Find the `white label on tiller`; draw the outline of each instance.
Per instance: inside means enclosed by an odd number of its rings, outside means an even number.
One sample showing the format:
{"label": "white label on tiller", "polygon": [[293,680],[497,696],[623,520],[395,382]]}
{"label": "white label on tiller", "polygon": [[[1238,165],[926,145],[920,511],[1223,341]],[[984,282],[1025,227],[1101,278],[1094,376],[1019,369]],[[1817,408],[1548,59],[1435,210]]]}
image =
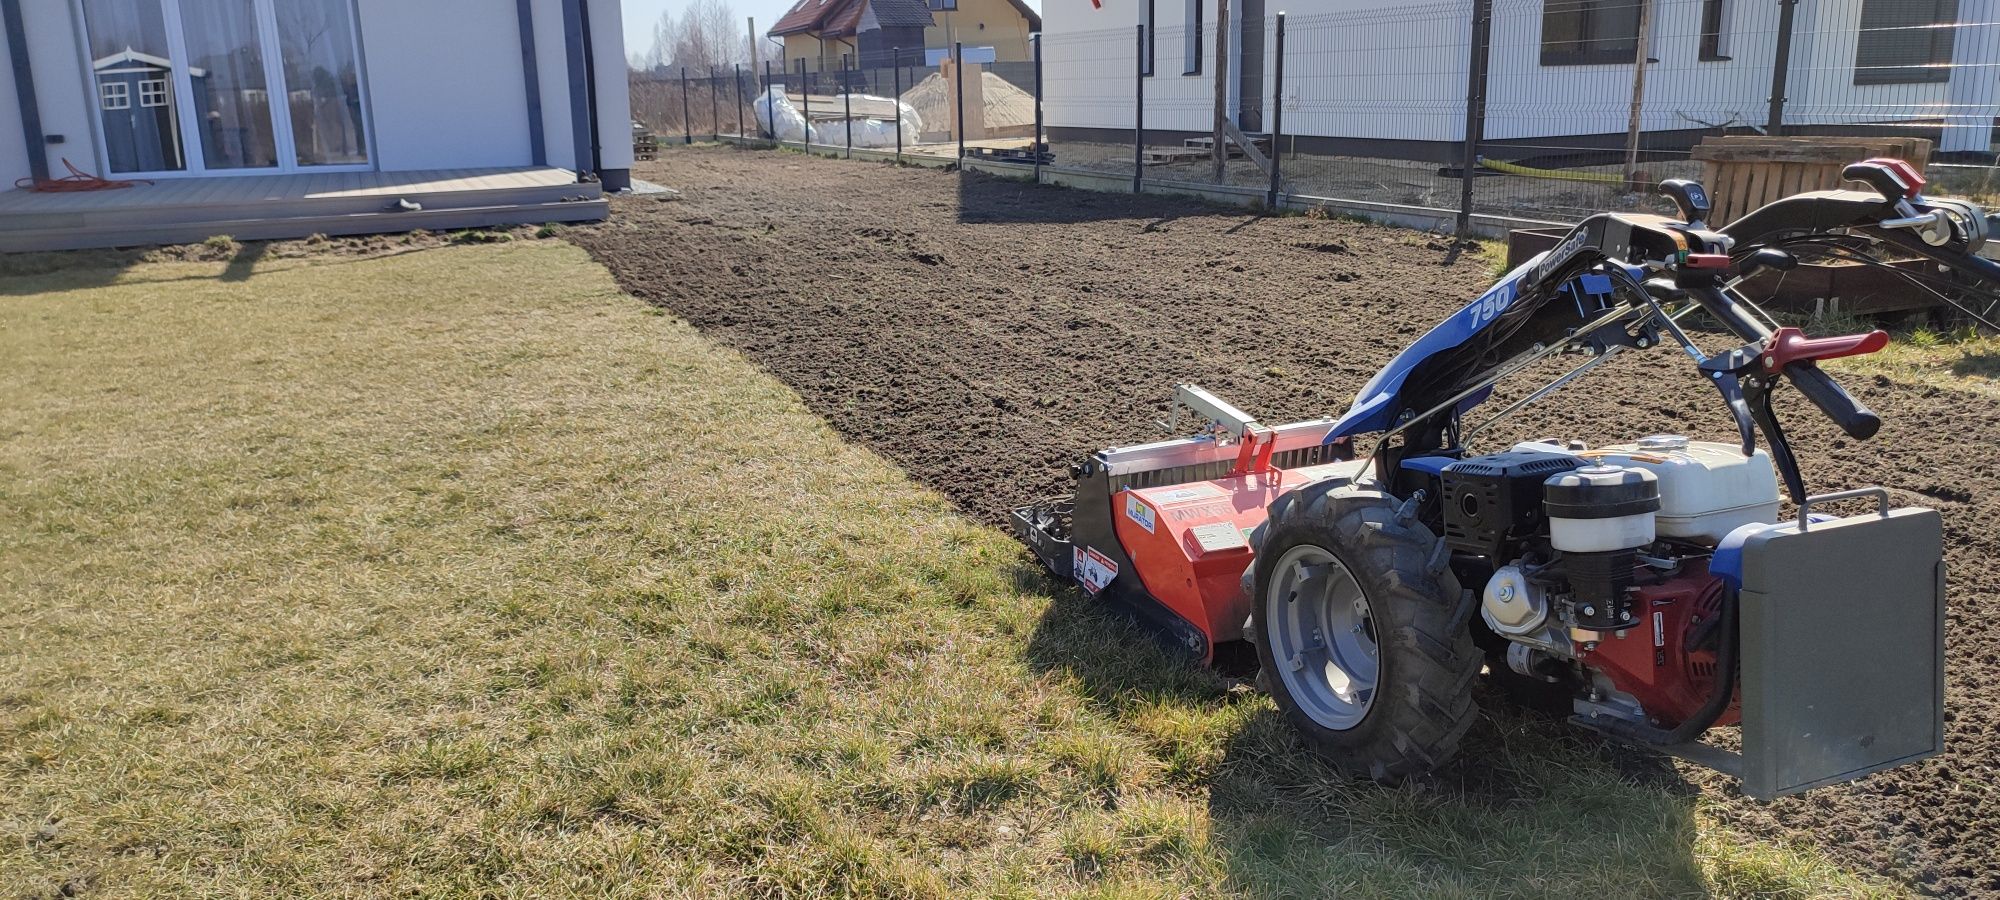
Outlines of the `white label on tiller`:
{"label": "white label on tiller", "polygon": [[1210,499],[1225,496],[1225,491],[1210,484],[1197,484],[1162,492],[1153,492],[1149,495],[1157,502],[1164,505],[1196,500]]}
{"label": "white label on tiller", "polygon": [[1657,611],[1653,613],[1653,626],[1654,646],[1657,648],[1664,648],[1664,642],[1663,612]]}
{"label": "white label on tiller", "polygon": [[1150,533],[1156,533],[1156,515],[1154,509],[1135,494],[1127,492],[1126,516]]}
{"label": "white label on tiller", "polygon": [[1074,576],[1090,594],[1099,593],[1114,580],[1118,572],[1117,564],[1093,548],[1077,545],[1073,549],[1073,568]]}
{"label": "white label on tiller", "polygon": [[1246,548],[1248,544],[1240,530],[1230,522],[1217,522],[1194,527],[1189,531],[1201,553],[1209,553]]}

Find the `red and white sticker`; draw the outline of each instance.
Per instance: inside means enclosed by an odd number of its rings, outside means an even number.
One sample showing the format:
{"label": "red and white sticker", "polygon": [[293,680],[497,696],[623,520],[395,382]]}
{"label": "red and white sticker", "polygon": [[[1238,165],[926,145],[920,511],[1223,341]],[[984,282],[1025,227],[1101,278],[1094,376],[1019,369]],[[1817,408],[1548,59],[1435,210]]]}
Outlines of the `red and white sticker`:
{"label": "red and white sticker", "polygon": [[1118,565],[1113,561],[1095,549],[1076,544],[1073,548],[1073,575],[1083,586],[1087,592],[1093,595],[1099,593],[1114,580],[1118,572]]}

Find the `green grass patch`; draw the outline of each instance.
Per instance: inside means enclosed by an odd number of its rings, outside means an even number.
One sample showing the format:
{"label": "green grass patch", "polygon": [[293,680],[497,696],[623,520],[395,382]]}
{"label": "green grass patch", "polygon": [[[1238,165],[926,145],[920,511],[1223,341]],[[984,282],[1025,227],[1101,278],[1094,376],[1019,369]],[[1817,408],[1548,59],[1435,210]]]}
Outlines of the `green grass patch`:
{"label": "green grass patch", "polygon": [[1555,726],[1506,719],[1474,733],[1481,778],[1386,789],[1342,779],[1302,753],[1264,698],[1177,662],[1042,576],[1017,543],[966,520],[877,457],[845,444],[776,380],[618,292],[607,274],[567,243],[513,241],[345,257],[38,267],[0,279],[0,885],[25,896],[749,896],[772,897],[1846,895],[1879,891],[1809,854],[1724,831],[1676,779],[1624,777],[1591,744]]}

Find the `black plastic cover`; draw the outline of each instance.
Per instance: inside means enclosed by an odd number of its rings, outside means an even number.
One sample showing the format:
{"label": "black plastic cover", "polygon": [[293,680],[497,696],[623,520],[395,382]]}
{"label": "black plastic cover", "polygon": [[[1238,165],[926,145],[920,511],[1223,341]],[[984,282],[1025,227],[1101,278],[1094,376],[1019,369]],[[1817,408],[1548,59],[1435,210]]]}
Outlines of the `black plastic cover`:
{"label": "black plastic cover", "polygon": [[1555,451],[1517,449],[1458,461],[1444,467],[1441,474],[1445,541],[1453,550],[1497,561],[1513,558],[1520,542],[1543,530],[1543,482],[1551,475],[1583,466],[1585,461],[1573,455]]}

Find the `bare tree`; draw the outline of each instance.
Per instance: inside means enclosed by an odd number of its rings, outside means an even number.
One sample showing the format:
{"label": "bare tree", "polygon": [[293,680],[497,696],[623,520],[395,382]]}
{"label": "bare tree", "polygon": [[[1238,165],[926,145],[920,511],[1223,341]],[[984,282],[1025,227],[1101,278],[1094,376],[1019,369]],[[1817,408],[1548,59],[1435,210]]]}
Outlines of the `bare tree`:
{"label": "bare tree", "polygon": [[668,11],[654,24],[652,45],[643,55],[634,55],[635,66],[646,69],[678,69],[684,67],[693,72],[725,69],[734,64],[748,61],[748,44],[738,18],[727,0],[690,0],[678,16]]}

